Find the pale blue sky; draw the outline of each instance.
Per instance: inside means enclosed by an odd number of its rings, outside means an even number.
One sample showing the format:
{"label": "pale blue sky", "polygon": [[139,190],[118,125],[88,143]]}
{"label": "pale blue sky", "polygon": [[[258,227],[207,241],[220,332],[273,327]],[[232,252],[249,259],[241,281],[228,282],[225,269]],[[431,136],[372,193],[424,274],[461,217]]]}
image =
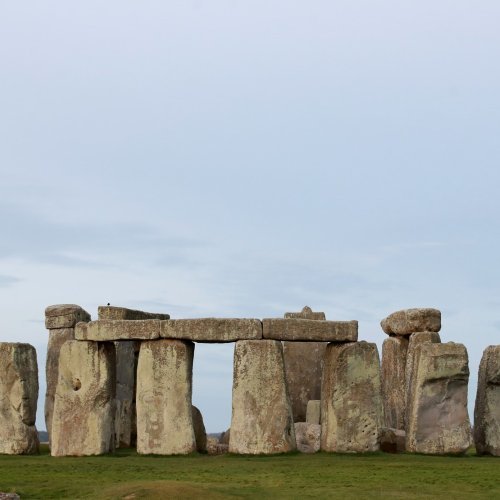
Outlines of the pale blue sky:
{"label": "pale blue sky", "polygon": [[[500,316],[499,255],[500,117],[500,3],[496,1],[400,1],[132,2],[0,2],[0,341],[28,341],[37,347],[43,402],[46,336],[42,312],[48,304],[71,302],[84,306],[95,318],[98,305],[108,303],[169,313],[174,317],[220,316],[271,317],[308,305],[334,319],[359,319],[361,339],[383,342],[379,321],[390,312],[405,307],[431,306],[443,310],[442,339],[466,343],[470,356],[472,402],[480,355],[487,345],[499,343]],[[209,431],[221,431],[230,425],[232,346],[196,345],[194,401],[203,412]],[[44,429],[42,403],[37,424]]]}

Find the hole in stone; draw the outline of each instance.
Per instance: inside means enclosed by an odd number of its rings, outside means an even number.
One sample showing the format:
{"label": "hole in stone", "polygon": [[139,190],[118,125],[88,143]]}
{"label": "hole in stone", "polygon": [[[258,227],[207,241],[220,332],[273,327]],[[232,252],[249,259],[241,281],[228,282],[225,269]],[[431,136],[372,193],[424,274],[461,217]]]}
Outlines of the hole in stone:
{"label": "hole in stone", "polygon": [[74,391],[78,391],[81,387],[81,381],[77,378],[73,378],[72,382],[72,386]]}

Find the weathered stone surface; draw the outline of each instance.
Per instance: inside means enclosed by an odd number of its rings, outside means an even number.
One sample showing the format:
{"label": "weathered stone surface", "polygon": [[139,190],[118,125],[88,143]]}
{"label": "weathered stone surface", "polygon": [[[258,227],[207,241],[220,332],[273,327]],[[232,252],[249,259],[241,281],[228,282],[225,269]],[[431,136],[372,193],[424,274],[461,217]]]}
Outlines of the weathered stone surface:
{"label": "weathered stone surface", "polygon": [[403,453],[405,450],[405,444],[406,434],[404,430],[397,429],[391,428],[382,428],[380,432],[380,447],[381,451],[388,453]]}
{"label": "weathered stone surface", "polygon": [[64,328],[60,329],[53,329],[49,330],[49,336],[47,348],[46,365],[46,387],[45,404],[44,408],[46,428],[49,435],[49,444],[51,440],[51,428],[55,394],[58,380],[59,366],[59,358],[61,346],[68,340],[74,340],[74,328]]}
{"label": "weathered stone surface", "polygon": [[136,366],[135,362],[136,354],[135,355],[137,341],[118,341],[114,342],[116,359],[116,390],[115,413],[115,447],[130,447],[132,444],[132,437],[135,433],[133,427],[135,420],[134,415],[135,407],[134,403],[135,397],[135,378]]}
{"label": "weathered stone surface", "polygon": [[439,310],[430,308],[413,308],[398,311],[391,314],[381,321],[381,327],[386,334],[403,335],[409,335],[416,332],[439,332],[441,328],[441,313]]}
{"label": "weathered stone surface", "polygon": [[0,500],[19,500],[20,498],[20,496],[15,493],[8,493],[0,492]]}
{"label": "weathered stone surface", "polygon": [[283,351],[281,342],[270,340],[246,340],[236,342],[234,356],[234,367],[232,401],[232,415],[229,448],[230,453],[247,454],[269,454],[287,452],[296,449],[295,434],[290,401],[288,396],[284,370]]}
{"label": "weathered stone surface", "polygon": [[193,427],[195,436],[196,446],[197,451],[203,453],[207,452],[207,436],[202,415],[200,411],[196,406],[192,406],[192,413]]}
{"label": "weathered stone surface", "polygon": [[379,432],[383,422],[383,410],[382,405],[379,355],[375,344],[364,342],[341,344],[332,343],[327,346],[323,374],[321,409],[321,449],[325,451],[344,452],[362,452],[377,451],[379,447]]}
{"label": "weathered stone surface", "polygon": [[313,312],[309,306],[305,306],[301,312],[289,312],[285,313],[284,317],[290,319],[296,318],[297,319],[322,320],[326,320],[325,312]]}
{"label": "weathered stone surface", "polygon": [[21,343],[9,343],[1,342],[0,347],[0,454],[33,454],[38,452],[38,434],[35,426],[38,392],[38,373],[36,351],[32,345]]}
{"label": "weathered stone surface", "polygon": [[273,318],[273,319],[263,319],[263,338],[287,341],[296,341],[337,342],[356,341],[358,336],[358,321],[321,321],[302,319]]}
{"label": "weathered stone surface", "polygon": [[260,320],[256,319],[249,319],[201,318],[199,319],[186,319],[162,321],[161,326],[161,335],[163,338],[184,339],[198,342],[217,343],[232,342],[240,340],[262,339],[262,324]]}
{"label": "weathered stone surface", "polygon": [[53,329],[72,328],[80,321],[86,322],[90,321],[91,318],[89,313],[79,306],[74,304],[62,304],[60,305],[54,305],[50,306],[45,309],[45,325],[47,329]]}
{"label": "weathered stone surface", "polygon": [[98,320],[141,320],[154,319],[165,320],[170,319],[170,315],[161,313],[153,313],[130,309],[122,307],[110,306],[98,306]]}
{"label": "weathered stone surface", "polygon": [[226,444],[221,444],[217,439],[217,438],[212,437],[208,437],[207,440],[207,453],[210,455],[219,455],[223,454],[228,453],[228,445]]}
{"label": "weathered stone surface", "polygon": [[294,424],[295,428],[296,442],[298,451],[305,453],[315,453],[319,451],[320,447],[321,425],[304,422],[298,422]]}
{"label": "weathered stone surface", "polygon": [[490,454],[496,456],[500,456],[500,345],[487,347],[483,354],[479,369],[478,383],[474,415],[474,440],[476,448],[477,454]]}
{"label": "weathered stone surface", "polygon": [[321,424],[321,400],[310,400],[307,404],[306,422],[310,424]]}
{"label": "weathered stone surface", "polygon": [[150,340],[159,338],[160,334],[160,320],[154,319],[148,320],[100,320],[87,323],[77,323],[75,330],[75,340],[105,341],[126,340]]}
{"label": "weathered stone surface", "polygon": [[414,333],[409,337],[409,339],[406,362],[405,373],[405,430],[406,428],[406,420],[407,410],[411,396],[411,385],[414,371],[415,359],[415,354],[417,346],[424,343],[440,343],[441,341],[439,333],[435,332],[420,332]]}
{"label": "weathered stone surface", "polygon": [[467,351],[463,345],[449,342],[445,344],[431,343],[423,343],[418,345],[415,352],[414,369],[410,387],[411,395],[407,409],[406,446],[407,451],[428,454],[460,454],[465,452],[471,444],[471,431],[467,408],[467,388],[469,373]]}
{"label": "weathered stone surface", "polygon": [[229,428],[224,432],[222,433],[220,437],[219,442],[221,444],[229,445],[230,435],[230,428]]}
{"label": "weathered stone surface", "polygon": [[384,409],[385,427],[405,430],[405,417],[406,399],[405,376],[408,345],[408,339],[405,337],[390,337],[384,340],[382,351],[382,368],[381,372],[382,390],[382,396]]}
{"label": "weathered stone surface", "polygon": [[192,368],[194,352],[194,343],[187,341],[162,339],[154,341],[146,341],[141,343],[137,373],[137,452],[143,454],[159,454],[163,455],[188,454],[196,450],[196,445],[192,414]]}
{"label": "weathered stone surface", "polygon": [[79,456],[103,454],[114,450],[114,425],[116,380],[115,351],[113,343],[101,343],[70,340],[61,346],[59,361],[59,375],[54,404],[51,450],[52,456]]}
{"label": "weathered stone surface", "polygon": [[291,403],[294,422],[304,422],[306,418],[307,405],[309,400],[319,400],[321,397],[321,380],[324,354],[327,344],[326,342],[284,342],[284,351],[285,371],[288,389]]}

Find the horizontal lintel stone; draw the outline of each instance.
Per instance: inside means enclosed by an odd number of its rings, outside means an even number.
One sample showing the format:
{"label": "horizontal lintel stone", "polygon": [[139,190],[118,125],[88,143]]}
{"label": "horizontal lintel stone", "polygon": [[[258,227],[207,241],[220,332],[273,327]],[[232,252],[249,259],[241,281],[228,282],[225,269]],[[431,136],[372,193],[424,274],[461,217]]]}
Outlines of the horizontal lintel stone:
{"label": "horizontal lintel stone", "polygon": [[75,304],[61,304],[49,306],[45,309],[45,325],[47,329],[73,328],[78,322],[85,321],[90,321],[91,317],[90,314],[81,307]]}
{"label": "horizontal lintel stone", "polygon": [[279,318],[263,319],[263,338],[286,341],[309,341],[332,342],[350,342],[357,341],[358,337],[358,322],[354,320],[352,321],[318,321],[305,319]]}
{"label": "horizontal lintel stone", "polygon": [[102,341],[129,340],[149,340],[158,339],[160,335],[160,320],[156,319],[151,319],[147,320],[100,320],[87,323],[77,323],[75,331],[75,340]]}
{"label": "horizontal lintel stone", "polygon": [[381,321],[381,326],[384,332],[389,335],[410,335],[417,332],[439,332],[441,328],[441,311],[431,308],[413,308],[411,309],[406,309],[394,312]]}
{"label": "horizontal lintel stone", "polygon": [[153,319],[166,320],[170,319],[170,315],[168,314],[146,312],[122,307],[112,306],[98,306],[98,320],[142,320]]}
{"label": "horizontal lintel stone", "polygon": [[166,338],[195,341],[196,342],[217,343],[234,342],[240,340],[257,340],[262,339],[262,324],[260,320],[256,319],[220,318],[200,318],[198,319],[186,319],[166,320],[161,322],[161,330],[160,334],[162,338]]}

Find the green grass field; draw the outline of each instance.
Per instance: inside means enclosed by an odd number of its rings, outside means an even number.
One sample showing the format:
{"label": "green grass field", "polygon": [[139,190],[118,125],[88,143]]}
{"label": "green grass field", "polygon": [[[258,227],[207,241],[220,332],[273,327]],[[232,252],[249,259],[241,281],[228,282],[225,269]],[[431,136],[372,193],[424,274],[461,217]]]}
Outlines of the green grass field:
{"label": "green grass field", "polygon": [[372,454],[368,455],[341,455],[322,453],[311,455],[293,454],[267,457],[221,456],[196,455],[181,457],[138,456],[133,450],[120,450],[114,455],[95,457],[69,458],[52,458],[45,447],[40,456],[0,456],[0,491],[18,493],[22,499],[35,498],[62,498],[69,499],[92,498],[115,499],[164,498],[200,498],[209,499],[242,498],[421,498],[444,497],[454,499],[469,498],[500,498],[500,458],[469,456],[462,457],[436,457],[413,455]]}

